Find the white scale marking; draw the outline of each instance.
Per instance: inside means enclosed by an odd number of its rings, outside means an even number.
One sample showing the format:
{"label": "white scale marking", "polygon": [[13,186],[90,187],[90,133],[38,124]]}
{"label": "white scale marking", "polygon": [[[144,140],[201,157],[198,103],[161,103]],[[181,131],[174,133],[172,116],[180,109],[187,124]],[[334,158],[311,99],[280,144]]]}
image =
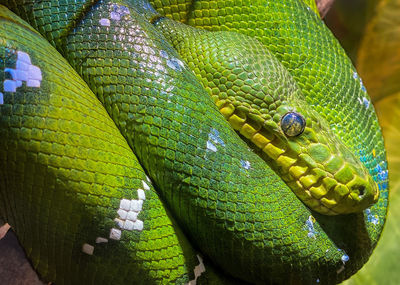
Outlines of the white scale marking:
{"label": "white scale marking", "polygon": [[210,131],[209,135],[208,133],[208,140],[206,146],[208,150],[215,152],[217,151],[217,149],[216,145],[220,145],[223,147],[225,147],[225,143],[224,142],[220,137],[219,131],[213,128]]}
{"label": "white scale marking", "polygon": [[[11,79],[4,80],[3,85],[4,92],[16,92],[16,89],[22,86],[22,82],[25,81],[27,87],[32,87],[39,88],[42,80],[42,74],[40,69],[38,66],[32,65],[30,57],[27,53],[18,50],[17,54],[16,69],[10,68],[5,68],[4,72],[10,73]],[[3,93],[0,93],[0,104],[4,104]]]}
{"label": "white scale marking", "polygon": [[[140,189],[137,190],[138,195],[138,199],[140,200],[144,200],[146,199],[144,190]],[[146,190],[150,190],[149,186],[144,182],[143,181],[143,185],[146,185],[148,189],[144,189]],[[145,186],[144,188],[146,188]]]}
{"label": "white scale marking", "polygon": [[184,67],[185,67],[183,62],[177,58],[171,58],[173,59],[168,59],[167,62],[167,66],[176,71],[182,71]]}
{"label": "white scale marking", "polygon": [[117,12],[111,12],[110,15],[111,19],[114,20],[119,21],[121,17],[121,14]]}
{"label": "white scale marking", "polygon": [[249,161],[246,161],[242,159],[240,162],[242,167],[246,169],[247,170],[249,170],[251,167],[251,165]]}
{"label": "white scale marking", "polygon": [[82,248],[82,252],[83,252],[89,255],[93,255],[94,250],[94,246],[93,246],[89,244],[85,243],[86,244],[83,244]]}
{"label": "white scale marking", "polygon": [[135,221],[137,220],[138,212],[130,211],[129,211],[127,215],[126,219],[131,221]]}
{"label": "white scale marking", "polygon": [[100,25],[105,26],[110,26],[110,20],[105,18],[103,18],[99,20]]}
{"label": "white scale marking", "polygon": [[[150,190],[150,188],[148,184],[144,181],[142,181],[143,186],[144,190]],[[141,190],[140,188],[138,191]],[[146,199],[141,199],[144,200]]]}
{"label": "white scale marking", "polygon": [[[137,191],[138,199],[134,199],[130,200],[126,199],[121,199],[119,209],[117,210],[118,218],[115,218],[114,220],[116,224],[120,229],[132,231],[133,230],[142,231],[144,226],[143,221],[139,220],[138,217],[139,214],[142,210],[144,201],[146,200],[145,191],[150,190],[150,186],[142,179],[143,189],[138,189]],[[116,229],[112,228],[110,232],[110,239],[119,240],[121,237],[121,230]]]}
{"label": "white scale marking", "polygon": [[308,231],[307,237],[312,238],[316,239],[317,232],[314,227],[315,218],[314,217],[310,215],[308,219],[306,221],[305,226]]}
{"label": "white scale marking", "polygon": [[122,209],[119,209],[117,212],[120,218],[122,219],[126,219],[128,212]]}
{"label": "white scale marking", "polygon": [[101,243],[107,243],[108,241],[108,239],[101,237],[97,237],[95,242],[98,244]]}
{"label": "white scale marking", "polygon": [[365,97],[361,98],[358,98],[358,100],[360,104],[365,106],[365,108],[368,108],[370,105],[370,101]]}
{"label": "white scale marking", "polygon": [[110,233],[109,238],[115,240],[120,240],[121,236],[121,230],[113,228],[110,231]]}
{"label": "white scale marking", "polygon": [[211,151],[216,152],[217,150],[216,146],[211,142],[209,141],[207,141],[207,149]]}
{"label": "white scale marking", "polygon": [[125,6],[116,4],[112,4],[110,12],[110,19],[105,18],[101,18],[99,21],[100,25],[109,27],[111,25],[111,21],[109,20],[120,21],[122,16],[129,15],[130,13],[129,8]]}

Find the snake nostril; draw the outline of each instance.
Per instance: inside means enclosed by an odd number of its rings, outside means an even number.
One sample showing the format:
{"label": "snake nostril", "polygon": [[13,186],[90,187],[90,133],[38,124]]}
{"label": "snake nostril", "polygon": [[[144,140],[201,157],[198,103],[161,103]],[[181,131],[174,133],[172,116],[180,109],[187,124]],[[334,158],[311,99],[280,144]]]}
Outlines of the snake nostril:
{"label": "snake nostril", "polygon": [[359,192],[359,195],[358,195],[360,199],[364,196],[365,192],[365,186],[360,186],[359,190],[358,188]]}

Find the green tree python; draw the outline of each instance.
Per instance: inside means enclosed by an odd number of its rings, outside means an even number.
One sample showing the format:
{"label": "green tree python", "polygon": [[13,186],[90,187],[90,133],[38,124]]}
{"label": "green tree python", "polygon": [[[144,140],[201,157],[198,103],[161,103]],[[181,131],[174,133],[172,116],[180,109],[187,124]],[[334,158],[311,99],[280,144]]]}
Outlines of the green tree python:
{"label": "green tree python", "polygon": [[149,1],[9,1],[1,0],[0,19],[0,178],[0,217],[13,227],[35,268],[42,278],[60,284],[183,284],[191,282],[214,284],[250,283],[267,284],[335,284],[354,274],[368,259],[378,240],[384,224],[388,199],[388,172],[382,136],[375,112],[360,78],[339,44],[319,18],[313,1]]}

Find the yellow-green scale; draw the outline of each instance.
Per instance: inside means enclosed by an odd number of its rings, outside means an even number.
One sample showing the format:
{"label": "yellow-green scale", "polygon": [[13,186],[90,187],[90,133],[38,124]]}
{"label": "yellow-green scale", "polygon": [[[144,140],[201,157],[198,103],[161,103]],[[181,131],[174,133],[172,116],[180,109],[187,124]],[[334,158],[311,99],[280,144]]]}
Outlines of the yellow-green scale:
{"label": "yellow-green scale", "polygon": [[188,17],[188,12],[192,6],[193,4],[193,0],[155,0],[156,1],[152,1],[152,3],[153,7],[161,12],[161,14],[165,15],[168,17],[176,19],[178,21],[182,22],[186,22]]}

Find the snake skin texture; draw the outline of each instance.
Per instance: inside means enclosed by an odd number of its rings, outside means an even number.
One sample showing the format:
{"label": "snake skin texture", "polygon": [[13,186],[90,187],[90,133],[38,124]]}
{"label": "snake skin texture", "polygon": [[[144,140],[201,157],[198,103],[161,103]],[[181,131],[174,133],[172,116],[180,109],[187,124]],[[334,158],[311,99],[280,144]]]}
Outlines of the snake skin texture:
{"label": "snake skin texture", "polygon": [[[20,87],[18,92],[8,97],[0,108],[1,115],[0,144],[2,150],[0,163],[1,175],[1,213],[12,225],[34,266],[43,278],[62,284],[104,283],[109,284],[148,284],[152,282],[171,282],[184,283],[193,278],[192,270],[198,262],[195,258],[196,254],[180,232],[176,230],[168,215],[135,156],[99,101],[85,83],[55,49],[37,33],[24,23],[13,17],[10,22],[4,19],[5,8],[0,11],[0,35],[3,40],[1,50],[2,66],[13,66],[21,60],[22,52],[29,54],[32,64],[40,67],[42,78],[40,88]],[[137,217],[146,224],[143,231],[123,231],[121,239],[109,237],[112,228],[117,236],[119,229],[114,222],[122,199],[142,201],[142,209]],[[93,256],[82,253],[83,245],[95,247]]]}
{"label": "snake skin texture", "polygon": [[[255,36],[277,57],[293,76],[311,106],[329,122],[332,129],[362,161],[378,184],[381,192],[378,203],[362,213],[331,217],[313,212],[300,201],[282,179],[234,132],[200,82],[164,36],[143,15],[149,4],[142,1],[14,1],[0,0],[1,4],[17,14],[23,21],[3,7],[0,11],[0,66],[5,72],[1,73],[0,140],[0,216],[12,225],[36,268],[43,278],[61,284],[184,284],[195,278],[193,269],[199,263],[197,249],[201,251],[209,263],[197,282],[208,284],[254,283],[305,284],[334,284],[349,277],[365,263],[376,244],[385,221],[387,201],[387,169],[382,139],[373,108],[354,69],[342,50],[317,17],[302,1],[254,1],[251,5],[245,1],[165,1],[152,3],[161,12],[170,9],[172,18],[209,29],[237,31]],[[20,79],[18,69],[28,64],[28,78]],[[237,280],[224,277],[222,272],[234,276]],[[253,10],[256,18],[247,16]]]}
{"label": "snake skin texture", "polygon": [[[306,205],[319,213],[333,215],[360,212],[373,204],[379,196],[376,185],[363,164],[330,129],[328,123],[317,113],[311,109],[294,80],[280,62],[259,42],[251,37],[232,32],[210,32],[190,27],[167,18],[158,18],[154,24],[162,32],[194,72],[231,126],[252,143],[266,158],[268,164],[276,170],[291,189]],[[300,135],[287,136],[283,130],[282,118],[289,114],[301,114],[306,125]]]}
{"label": "snake skin texture", "polygon": [[[187,14],[185,22],[190,25],[213,31],[231,31],[253,36],[263,43],[274,54],[293,76],[310,105],[314,109],[328,121],[333,132],[344,141],[347,145],[364,164],[378,184],[380,195],[378,202],[372,207],[366,210],[363,218],[354,216],[345,216],[329,219],[329,227],[323,226],[325,230],[330,231],[330,227],[335,228],[339,235],[333,233],[329,234],[336,244],[346,244],[352,243],[356,248],[360,246],[360,236],[354,236],[354,229],[367,228],[368,236],[364,241],[364,253],[355,257],[360,268],[370,255],[365,253],[367,248],[374,249],[384,225],[388,201],[388,174],[386,156],[381,132],[374,110],[361,79],[338,42],[315,13],[300,1],[291,0],[283,1],[212,1],[202,0],[194,2]],[[155,1],[150,1],[160,13],[164,15],[164,9],[174,6],[174,1],[166,1],[162,3]],[[314,215],[319,222],[326,225],[328,221],[326,217]]]}

